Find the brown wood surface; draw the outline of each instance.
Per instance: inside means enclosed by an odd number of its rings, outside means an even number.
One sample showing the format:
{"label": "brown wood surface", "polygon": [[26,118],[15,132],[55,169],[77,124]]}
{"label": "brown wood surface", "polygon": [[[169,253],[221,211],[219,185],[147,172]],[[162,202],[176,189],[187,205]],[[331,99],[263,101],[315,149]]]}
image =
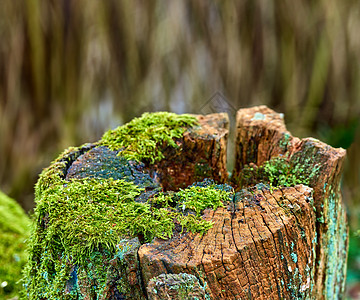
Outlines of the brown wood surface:
{"label": "brown wood surface", "polygon": [[164,149],[164,159],[148,167],[160,178],[162,186],[165,190],[177,190],[180,188],[184,188],[193,183],[208,178],[212,178],[218,182],[227,182],[228,174],[226,167],[227,144],[229,120],[227,114],[223,113],[218,114],[200,115],[196,115],[200,125],[190,129],[185,132],[182,139],[177,139],[178,149],[168,148]]}
{"label": "brown wood surface", "polygon": [[343,294],[345,287],[346,261],[347,257],[348,238],[346,212],[341,198],[340,185],[341,176],[346,153],[344,149],[335,149],[324,143],[313,138],[300,139],[292,136],[286,129],[283,116],[264,106],[258,106],[253,108],[241,109],[237,112],[236,153],[236,163],[233,178],[241,177],[242,169],[246,164],[253,163],[259,166],[274,157],[281,156],[285,157],[291,162],[300,164],[305,169],[320,168],[310,180],[309,186],[314,189],[314,202],[317,220],[316,224],[317,240],[316,254],[315,289],[316,299],[336,299]]}
{"label": "brown wood surface", "polygon": [[155,276],[165,273],[187,273],[196,275],[199,279],[207,282],[208,291],[213,299],[295,299],[300,293],[305,296],[310,296],[313,282],[315,239],[315,214],[310,204],[312,189],[302,185],[291,188],[284,188],[272,192],[268,190],[252,188],[244,191],[238,195],[234,203],[224,208],[219,208],[215,211],[205,210],[204,218],[214,222],[213,228],[203,235],[189,233],[177,236],[169,240],[157,240],[150,244],[142,245],[138,250],[143,279],[145,283]]}
{"label": "brown wood surface", "polygon": [[151,279],[147,287],[147,295],[150,300],[176,300],[191,299],[204,300],[209,299],[204,287],[195,276],[185,273],[179,273],[177,274],[162,274]]}

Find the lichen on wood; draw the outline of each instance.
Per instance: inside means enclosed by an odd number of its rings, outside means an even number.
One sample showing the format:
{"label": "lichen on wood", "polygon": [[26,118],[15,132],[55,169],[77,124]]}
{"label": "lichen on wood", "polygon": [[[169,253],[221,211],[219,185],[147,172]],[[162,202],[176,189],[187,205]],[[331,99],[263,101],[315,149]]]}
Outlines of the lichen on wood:
{"label": "lichen on wood", "polygon": [[[315,285],[314,290],[317,299],[337,299],[342,297],[345,287],[346,266],[348,237],[346,213],[341,199],[340,186],[341,175],[346,152],[342,149],[335,149],[313,138],[305,138],[301,140],[293,136],[287,131],[283,120],[283,116],[264,106],[260,106],[252,108],[239,110],[237,114],[236,163],[233,175],[233,180],[239,182],[248,180],[242,177],[243,172],[247,175],[249,167],[255,170],[263,169],[265,165],[276,159],[284,159],[286,163],[297,168],[296,174],[306,179],[306,184],[314,190],[314,208],[316,212],[316,229],[317,235]],[[262,118],[255,118],[261,114]]]}
{"label": "lichen on wood", "polygon": [[185,273],[180,273],[178,274],[161,274],[158,276],[152,278],[149,282],[147,287],[147,291],[149,300],[166,300],[164,299],[179,300],[195,299],[200,300],[211,300],[210,296],[206,292],[206,287],[199,282],[198,278],[192,275]]}

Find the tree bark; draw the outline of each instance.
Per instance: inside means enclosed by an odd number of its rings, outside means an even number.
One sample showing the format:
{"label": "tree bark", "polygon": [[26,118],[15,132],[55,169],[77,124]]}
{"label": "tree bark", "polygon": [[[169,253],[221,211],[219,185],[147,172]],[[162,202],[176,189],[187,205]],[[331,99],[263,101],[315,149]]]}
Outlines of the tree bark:
{"label": "tree bark", "polygon": [[185,273],[181,273],[177,274],[162,274],[156,277],[154,277],[150,280],[147,288],[148,298],[151,300],[163,300],[167,299],[171,300],[192,299],[204,300],[209,298],[204,288],[199,281],[195,276]]}

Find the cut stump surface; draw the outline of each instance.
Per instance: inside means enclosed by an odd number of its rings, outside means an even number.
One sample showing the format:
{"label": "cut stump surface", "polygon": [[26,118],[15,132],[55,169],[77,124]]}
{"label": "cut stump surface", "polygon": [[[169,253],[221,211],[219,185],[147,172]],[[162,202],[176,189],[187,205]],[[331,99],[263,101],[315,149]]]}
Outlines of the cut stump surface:
{"label": "cut stump surface", "polygon": [[234,200],[225,207],[215,210],[205,210],[204,218],[213,221],[214,225],[207,233],[202,236],[190,233],[177,236],[169,240],[157,240],[149,244],[142,245],[139,250],[139,256],[144,281],[148,282],[152,277],[165,273],[184,273],[195,274],[199,278],[207,282],[209,293],[213,299],[274,299],[278,298],[287,299],[291,298],[297,299],[311,295],[311,288],[314,284],[313,275],[315,260],[315,214],[311,205],[312,199],[312,189],[301,185],[291,188],[284,188],[272,192],[261,187],[248,189],[234,195]]}

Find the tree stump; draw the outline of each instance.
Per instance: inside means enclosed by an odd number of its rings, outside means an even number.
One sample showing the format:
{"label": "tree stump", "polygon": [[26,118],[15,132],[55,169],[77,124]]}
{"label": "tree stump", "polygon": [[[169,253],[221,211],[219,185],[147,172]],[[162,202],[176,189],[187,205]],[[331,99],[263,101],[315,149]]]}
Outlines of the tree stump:
{"label": "tree stump", "polygon": [[286,129],[281,115],[263,106],[237,111],[236,164],[230,179],[226,168],[226,146],[228,134],[228,120],[226,114],[179,116],[163,113],[145,116],[106,134],[99,142],[68,150],[43,171],[36,188],[35,226],[30,243],[30,259],[27,269],[27,292],[30,299],[283,299],[341,299],[344,289],[347,242],[346,214],[342,205],[339,184],[345,152],[310,138],[301,140],[293,137]]}

